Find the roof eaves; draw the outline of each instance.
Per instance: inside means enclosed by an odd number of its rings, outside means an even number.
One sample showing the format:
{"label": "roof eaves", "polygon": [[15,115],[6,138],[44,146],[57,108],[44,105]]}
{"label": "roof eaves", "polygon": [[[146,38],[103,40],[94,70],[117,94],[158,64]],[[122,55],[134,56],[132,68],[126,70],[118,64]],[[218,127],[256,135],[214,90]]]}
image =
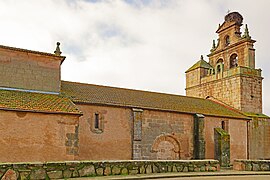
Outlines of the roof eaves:
{"label": "roof eaves", "polygon": [[53,114],[62,114],[73,115],[77,115],[81,116],[84,114],[81,111],[77,112],[68,112],[54,111],[50,111],[34,110],[24,109],[20,109],[6,108],[0,107],[0,110],[12,111],[27,112],[38,113]]}
{"label": "roof eaves", "polygon": [[210,65],[210,64],[203,60],[200,60],[193,65],[186,71],[185,72],[185,73],[189,72],[198,68],[203,68],[208,69],[213,67]]}
{"label": "roof eaves", "polygon": [[127,108],[136,108],[152,110],[157,110],[169,112],[183,113],[190,114],[198,114],[198,113],[209,116],[216,117],[224,117],[228,118],[243,119],[250,120],[252,119],[243,115],[243,117],[240,113],[239,116],[228,115],[224,114],[221,115],[208,113],[197,112],[193,111],[195,112],[186,111],[174,110],[166,108],[159,108],[143,106],[138,106],[126,104],[116,103],[103,103],[105,102],[99,103],[94,103],[87,101],[82,101],[76,100],[73,102],[80,104],[87,104],[103,106],[113,106]]}
{"label": "roof eaves", "polygon": [[234,112],[239,114],[241,115],[246,119],[252,120],[250,119],[252,118],[250,118],[241,111],[223,102],[213,97],[207,97],[207,99],[214,103],[218,104],[226,108],[227,109],[231,110],[229,111],[234,111]]}
{"label": "roof eaves", "polygon": [[244,115],[253,118],[251,117],[264,118],[270,118],[270,117],[264,114],[260,113],[255,113],[247,112],[243,112]]}

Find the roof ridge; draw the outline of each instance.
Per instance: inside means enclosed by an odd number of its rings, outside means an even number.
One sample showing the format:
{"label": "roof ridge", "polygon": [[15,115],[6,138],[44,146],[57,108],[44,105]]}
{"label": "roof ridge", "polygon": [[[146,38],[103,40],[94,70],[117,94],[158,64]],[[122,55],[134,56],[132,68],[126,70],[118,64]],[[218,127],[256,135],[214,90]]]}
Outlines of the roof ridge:
{"label": "roof ridge", "polygon": [[183,97],[192,99],[207,100],[207,99],[197,97],[193,97],[184,95],[177,94],[167,93],[160,92],[150,91],[144,90],[132,89],[128,88],[118,87],[103,85],[91,84],[79,82],[67,81],[61,80],[61,82],[65,82],[75,84],[81,84],[85,85],[94,86],[108,88],[120,89],[125,90],[140,92],[152,93],[157,94],[167,95],[174,96]]}

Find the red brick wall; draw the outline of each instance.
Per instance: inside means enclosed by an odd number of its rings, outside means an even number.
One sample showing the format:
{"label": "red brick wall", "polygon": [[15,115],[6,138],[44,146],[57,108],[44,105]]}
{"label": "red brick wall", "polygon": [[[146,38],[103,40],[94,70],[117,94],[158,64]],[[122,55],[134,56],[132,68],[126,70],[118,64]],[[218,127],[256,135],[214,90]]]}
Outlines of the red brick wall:
{"label": "red brick wall", "polygon": [[227,128],[230,135],[230,157],[231,163],[236,159],[246,159],[247,157],[247,121],[243,120],[214,117],[205,117],[205,130],[206,150],[206,158],[209,159],[214,159],[214,149],[214,128],[218,127],[222,128],[222,121],[225,121],[226,127]]}
{"label": "red brick wall", "polygon": [[[131,116],[131,109],[112,107],[106,106],[84,105],[78,105],[79,109],[85,114],[80,118],[79,137],[80,144],[79,147],[79,160],[100,160],[131,159],[132,150],[131,137],[131,125],[132,121]],[[99,113],[101,120],[101,131],[95,130],[94,125],[95,113]]]}
{"label": "red brick wall", "polygon": [[1,162],[24,162],[47,161],[51,161],[74,160],[74,155],[68,153],[66,145],[66,141],[67,139],[66,134],[69,133],[75,134],[75,127],[78,122],[78,116],[70,115],[35,113],[28,112],[6,111],[0,110],[0,145],[1,143],[0,154],[1,154],[0,159]]}
{"label": "red brick wall", "polygon": [[0,48],[0,87],[8,87],[26,89],[45,91],[60,92],[60,68],[61,58],[36,54],[5,49]]}

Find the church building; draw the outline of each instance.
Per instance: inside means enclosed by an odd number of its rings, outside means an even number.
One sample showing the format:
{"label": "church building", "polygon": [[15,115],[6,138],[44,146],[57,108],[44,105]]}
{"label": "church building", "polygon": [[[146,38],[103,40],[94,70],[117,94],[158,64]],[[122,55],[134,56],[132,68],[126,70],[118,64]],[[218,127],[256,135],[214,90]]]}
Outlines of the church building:
{"label": "church building", "polygon": [[243,17],[237,12],[226,14],[224,23],[220,25],[217,31],[219,38],[217,42],[213,41],[213,46],[209,55],[209,62],[202,58],[186,71],[186,96],[128,89],[65,81],[61,81],[61,65],[65,59],[61,54],[59,42],[54,53],[47,53],[0,45],[0,150],[0,162],[62,161],[67,160],[109,160],[132,159],[137,160],[160,159],[168,160],[183,159],[217,159],[225,166],[231,164],[236,159],[270,159],[270,152],[266,150],[270,145],[270,118],[262,113],[262,84],[261,69],[255,69],[255,50],[253,46],[255,42],[249,34],[247,25],[243,34],[239,31],[242,25]]}

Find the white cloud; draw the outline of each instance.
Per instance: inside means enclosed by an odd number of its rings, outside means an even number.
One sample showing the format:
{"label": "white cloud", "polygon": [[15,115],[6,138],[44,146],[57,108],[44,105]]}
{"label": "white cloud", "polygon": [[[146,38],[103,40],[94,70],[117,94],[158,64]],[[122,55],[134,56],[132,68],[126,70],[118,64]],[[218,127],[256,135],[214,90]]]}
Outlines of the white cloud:
{"label": "white cloud", "polygon": [[[270,1],[258,0],[254,6],[254,1],[250,0],[229,1],[213,0],[146,0],[142,1],[120,0],[87,1],[63,0],[28,0],[24,1],[16,0],[0,1],[0,44],[48,52],[54,51],[56,41],[60,41],[63,55],[68,56],[62,66],[62,79],[67,80],[130,88],[181,94],[185,94],[185,70],[197,61],[202,53],[206,57],[212,45],[212,40],[217,38],[215,32],[219,23],[223,22],[227,10],[238,11],[244,16],[244,23],[248,23],[251,36],[258,41],[255,46],[256,50],[257,66],[262,68],[264,77],[264,92],[270,91],[270,68],[268,60],[269,56],[267,52],[269,48],[270,35],[268,33],[270,29],[269,19],[270,13],[267,9],[270,5]],[[264,93],[265,113],[270,114],[270,94]]]}

